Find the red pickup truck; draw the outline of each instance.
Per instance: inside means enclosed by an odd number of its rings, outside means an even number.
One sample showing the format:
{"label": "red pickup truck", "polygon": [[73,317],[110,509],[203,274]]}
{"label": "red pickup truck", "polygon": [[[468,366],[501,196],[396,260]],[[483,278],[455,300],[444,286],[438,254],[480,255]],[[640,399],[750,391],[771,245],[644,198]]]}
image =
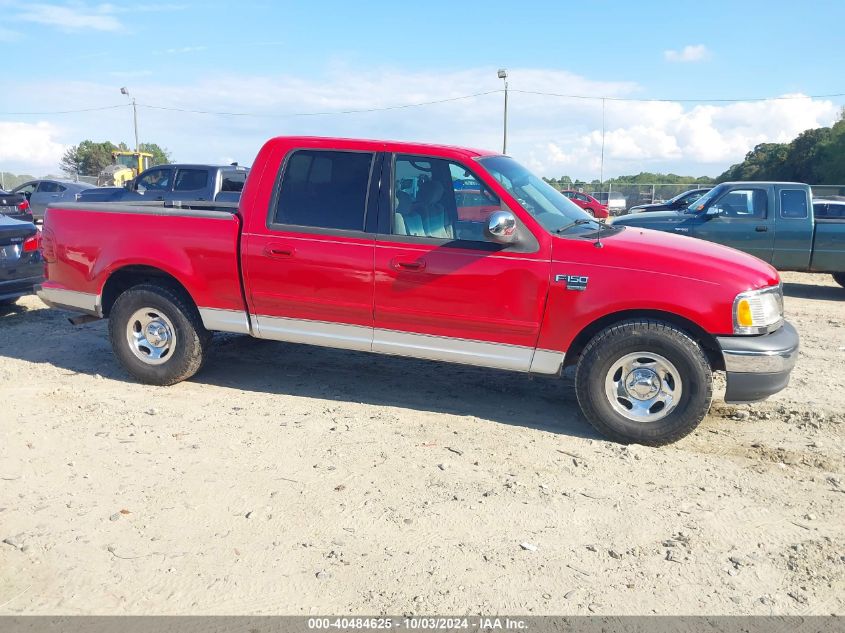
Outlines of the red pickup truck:
{"label": "red pickup truck", "polygon": [[[713,371],[727,371],[727,402],[758,401],[786,387],[798,352],[798,334],[783,318],[783,296],[777,271],[757,258],[701,240],[642,229],[604,226],[510,157],[483,151],[424,144],[281,136],[264,144],[248,177],[239,205],[98,204],[62,203],[49,206],[42,235],[47,278],[37,293],[49,305],[109,320],[109,334],[116,357],[131,375],[148,384],[169,385],[193,376],[201,367],[214,331],[236,332],[262,338],[460,363],[536,374],[559,375],[566,366],[574,365],[577,397],[584,414],[601,432],[618,441],[658,445],[676,440],[694,430],[711,405]],[[472,183],[473,213],[458,210],[468,181]]]}

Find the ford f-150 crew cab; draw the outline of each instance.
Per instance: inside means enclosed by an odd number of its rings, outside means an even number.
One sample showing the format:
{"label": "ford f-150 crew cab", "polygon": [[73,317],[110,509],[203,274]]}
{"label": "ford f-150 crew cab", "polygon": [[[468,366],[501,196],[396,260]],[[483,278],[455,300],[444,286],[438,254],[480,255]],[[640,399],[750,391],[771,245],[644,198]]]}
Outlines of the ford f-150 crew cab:
{"label": "ford f-150 crew cab", "polygon": [[845,287],[845,218],[815,218],[810,188],[807,184],[780,182],[730,182],[718,185],[696,200],[687,209],[634,215],[614,220],[615,225],[648,228],[693,236],[742,250],[770,263],[779,270],[806,272],[832,273],[835,280]]}
{"label": "ford f-150 crew cab", "polygon": [[[131,375],[148,384],[169,385],[191,377],[202,365],[214,331],[242,333],[261,338],[453,362],[552,376],[574,364],[577,398],[585,415],[601,432],[618,441],[660,445],[691,433],[710,408],[713,371],[727,371],[727,402],[758,401],[786,387],[798,350],[798,334],[783,318],[782,288],[776,269],[754,257],[704,241],[642,229],[605,227],[511,158],[496,153],[442,146],[377,141],[279,137],[267,142],[257,156],[237,208],[64,203],[48,207],[42,240],[47,275],[38,295],[50,305],[109,320],[109,334],[116,357]],[[464,191],[474,191],[466,209]]]}

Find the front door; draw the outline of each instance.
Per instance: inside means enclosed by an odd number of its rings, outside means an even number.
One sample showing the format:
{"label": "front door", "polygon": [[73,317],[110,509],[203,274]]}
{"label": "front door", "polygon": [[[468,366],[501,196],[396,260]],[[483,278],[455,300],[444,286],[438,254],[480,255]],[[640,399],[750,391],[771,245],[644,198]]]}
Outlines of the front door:
{"label": "front door", "polygon": [[483,232],[490,214],[503,208],[499,199],[466,166],[450,160],[424,156],[394,155],[386,185],[391,187],[390,194],[383,197],[379,213],[388,215],[375,244],[374,351],[525,371],[529,369],[538,337],[549,280],[550,258],[524,226],[525,238],[518,246],[507,247],[488,241]]}
{"label": "front door", "polygon": [[771,187],[765,185],[757,186],[743,186],[724,193],[708,207],[706,214],[697,214],[696,221],[691,228],[691,234],[696,237],[728,246],[748,253],[768,262],[772,262],[775,229],[774,216],[775,208]]}
{"label": "front door", "polygon": [[283,162],[266,223],[256,224],[241,237],[249,308],[256,337],[367,351],[371,350],[373,319],[373,269],[374,233],[365,230],[369,197],[375,206],[376,195],[369,196],[370,187],[377,188],[380,166],[379,156],[373,152],[304,149],[291,152]]}

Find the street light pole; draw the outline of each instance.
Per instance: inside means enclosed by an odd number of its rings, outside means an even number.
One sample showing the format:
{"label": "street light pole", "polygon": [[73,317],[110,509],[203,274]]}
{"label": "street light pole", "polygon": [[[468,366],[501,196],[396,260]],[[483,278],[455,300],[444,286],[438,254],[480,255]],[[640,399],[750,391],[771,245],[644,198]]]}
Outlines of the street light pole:
{"label": "street light pole", "polygon": [[134,97],[130,96],[128,89],[125,87],[121,87],[121,94],[123,94],[130,98],[133,111],[134,130],[135,142],[135,151],[136,153],[140,151],[138,136],[138,127],[137,110],[136,101]]}
{"label": "street light pole", "polygon": [[504,80],[504,109],[503,132],[503,154],[506,154],[507,150],[507,134],[508,112],[508,94],[507,69],[499,69],[497,73],[497,77]]}

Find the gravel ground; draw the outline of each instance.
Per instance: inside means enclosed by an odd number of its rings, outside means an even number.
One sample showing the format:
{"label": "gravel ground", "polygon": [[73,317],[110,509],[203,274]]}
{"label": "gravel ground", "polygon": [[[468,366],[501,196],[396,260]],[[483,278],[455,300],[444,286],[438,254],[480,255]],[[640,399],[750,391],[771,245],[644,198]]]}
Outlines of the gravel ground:
{"label": "gravel ground", "polygon": [[789,389],[761,404],[728,407],[718,398],[696,433],[668,448],[625,447],[602,440],[579,415],[570,379],[554,380],[442,364],[219,336],[211,360],[194,380],[166,389],[131,382],[113,360],[102,321],[75,328],[33,296],[0,313],[0,554],[0,614],[255,614],[364,613],[679,614],[845,614],[845,454],[845,292],[826,276],[786,273],[786,314],[801,331],[803,349]]}

